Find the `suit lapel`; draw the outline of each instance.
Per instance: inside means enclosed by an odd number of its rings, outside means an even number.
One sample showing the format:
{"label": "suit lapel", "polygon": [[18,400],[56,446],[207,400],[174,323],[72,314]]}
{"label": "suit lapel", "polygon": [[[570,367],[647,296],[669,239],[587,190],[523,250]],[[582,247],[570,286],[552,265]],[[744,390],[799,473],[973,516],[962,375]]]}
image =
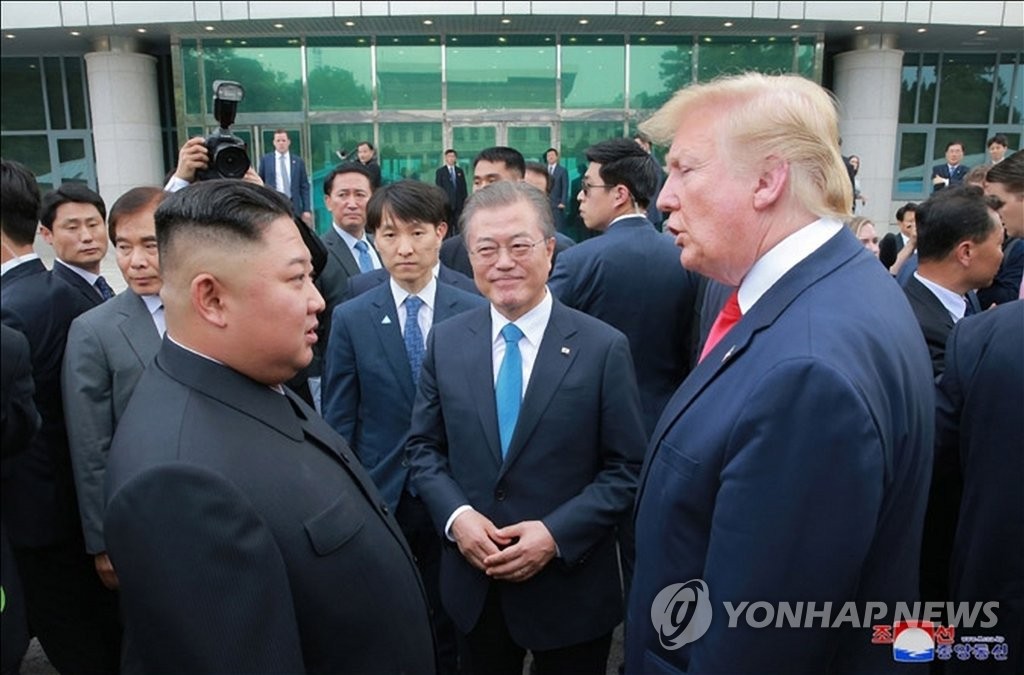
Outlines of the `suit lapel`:
{"label": "suit lapel", "polygon": [[119,312],[123,319],[119,327],[125,339],[142,364],[148,364],[159,351],[161,340],[152,317],[143,299],[131,290],[127,290],[121,295],[110,301],[120,301]]}
{"label": "suit lapel", "polygon": [[326,235],[324,239],[329,251],[343,268],[349,276],[360,275],[361,271],[350,249],[337,233],[332,223],[331,228]]}
{"label": "suit lapel", "polygon": [[552,307],[552,312],[538,351],[513,435],[510,441],[507,456],[499,475],[504,474],[521,453],[577,355],[575,339],[577,328],[571,316],[556,299]]}
{"label": "suit lapel", "polygon": [[385,283],[372,290],[372,311],[370,319],[382,347],[384,356],[389,365],[407,400],[411,404],[415,394],[411,370],[406,352],[390,284]]}
{"label": "suit lapel", "polygon": [[465,366],[465,372],[470,393],[476,403],[479,418],[486,443],[497,465],[501,464],[501,454],[494,387],[490,311],[488,306],[476,313],[474,320],[467,323],[468,336],[460,347],[466,357],[460,360]]}

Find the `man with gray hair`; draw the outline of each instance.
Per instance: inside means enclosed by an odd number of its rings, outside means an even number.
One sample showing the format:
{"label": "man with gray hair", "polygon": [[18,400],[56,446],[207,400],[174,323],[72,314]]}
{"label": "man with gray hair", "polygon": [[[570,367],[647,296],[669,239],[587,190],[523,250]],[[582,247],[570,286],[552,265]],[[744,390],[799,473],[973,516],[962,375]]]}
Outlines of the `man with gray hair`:
{"label": "man with gray hair", "polygon": [[[441,564],[442,603],[465,638],[470,673],[522,673],[525,650],[532,650],[537,673],[605,673],[612,629],[621,621],[622,599],[614,530],[632,506],[645,439],[636,382],[626,337],[605,323],[562,305],[546,288],[555,242],[551,210],[546,194],[526,183],[507,181],[473,193],[464,210],[465,235],[477,286],[491,304],[459,314],[433,327],[428,340],[407,446],[411,458],[413,483],[437,527],[455,545],[444,547]],[[459,352],[439,346],[460,344]]]}
{"label": "man with gray hair", "polygon": [[[800,630],[770,626],[756,629],[740,615],[733,626],[721,603],[808,601],[839,608],[845,603],[913,601],[917,598],[918,562],[934,431],[934,395],[927,352],[905,297],[874,258],[840,222],[850,211],[849,183],[838,148],[838,120],[834,102],[820,86],[800,77],[745,74],[685,88],[641,127],[658,142],[671,143],[668,178],[658,200],[686,267],[735,288],[712,327],[700,361],[669,402],[651,438],[639,489],[636,516],[636,571],[629,605],[626,655],[628,672],[889,672],[895,665],[890,651],[871,644],[869,630],[831,626],[834,620],[802,622]],[[680,616],[679,603],[692,598],[697,616]]]}

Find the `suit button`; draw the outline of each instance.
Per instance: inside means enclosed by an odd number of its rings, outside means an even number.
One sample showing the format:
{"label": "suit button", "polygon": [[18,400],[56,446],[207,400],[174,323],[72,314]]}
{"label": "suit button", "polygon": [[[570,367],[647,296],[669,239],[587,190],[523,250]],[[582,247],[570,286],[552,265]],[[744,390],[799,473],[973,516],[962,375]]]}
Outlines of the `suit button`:
{"label": "suit button", "polygon": [[402,465],[403,468],[407,468],[410,466],[410,462],[408,458],[403,458]]}
{"label": "suit button", "polygon": [[495,491],[495,496],[498,501],[505,501],[507,494],[505,488],[500,487]]}
{"label": "suit button", "polygon": [[383,514],[385,514],[385,515],[389,514],[389,508],[387,504],[383,502],[382,502],[379,507]]}

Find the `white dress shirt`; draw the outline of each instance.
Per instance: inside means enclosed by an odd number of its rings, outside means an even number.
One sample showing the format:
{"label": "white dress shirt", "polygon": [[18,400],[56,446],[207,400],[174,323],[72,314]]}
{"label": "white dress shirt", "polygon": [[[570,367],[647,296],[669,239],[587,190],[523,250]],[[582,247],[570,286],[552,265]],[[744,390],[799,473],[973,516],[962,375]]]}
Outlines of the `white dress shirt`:
{"label": "white dress shirt", "polygon": [[0,265],[0,276],[3,276],[11,270],[20,265],[40,258],[37,254],[33,252],[17,257],[15,257]]}
{"label": "white dress shirt", "polygon": [[966,298],[926,278],[922,277],[919,273],[915,271],[913,276],[933,294],[942,304],[949,313],[954,323],[959,322],[965,316],[967,304]]}
{"label": "white dress shirt", "polygon": [[148,294],[140,296],[145,304],[153,320],[159,335],[163,337],[166,331],[165,315],[162,300],[158,294]]}

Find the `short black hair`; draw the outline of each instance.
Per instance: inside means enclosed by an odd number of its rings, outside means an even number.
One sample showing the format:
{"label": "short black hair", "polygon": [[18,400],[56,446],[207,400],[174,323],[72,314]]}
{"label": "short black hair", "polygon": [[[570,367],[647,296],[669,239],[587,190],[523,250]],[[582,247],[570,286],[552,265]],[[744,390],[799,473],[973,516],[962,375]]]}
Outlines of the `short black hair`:
{"label": "short black hair", "polygon": [[196,183],[167,197],[158,208],[154,215],[159,253],[162,265],[172,261],[172,246],[176,238],[182,234],[199,234],[209,241],[258,242],[272,222],[281,217],[293,220],[292,208],[288,199],[275,190],[243,181],[230,179],[218,179]]}
{"label": "short black hair", "polygon": [[538,162],[528,162],[526,165],[526,172],[534,173],[539,175],[543,175],[545,179],[545,192],[550,192],[551,186],[551,176],[545,164]]}
{"label": "short black hair", "polygon": [[896,213],[896,217],[897,221],[902,222],[906,213],[916,213],[918,208],[917,204],[909,202],[903,206],[898,209]]}
{"label": "short black hair", "polygon": [[455,154],[457,157],[458,154],[456,150],[452,148],[446,148],[443,154],[445,155],[450,154],[448,153]]}
{"label": "short black hair", "polygon": [[554,147],[550,147],[545,151],[544,155],[546,159],[546,155],[550,152],[555,152],[557,156],[558,154],[560,157],[560,155],[559,151],[555,148]]}
{"label": "short black hair", "polygon": [[137,187],[129,190],[116,200],[111,209],[107,220],[108,236],[111,242],[116,245],[116,232],[118,222],[125,217],[139,212],[154,204],[158,205],[170,194],[157,187]]}
{"label": "short black hair", "polygon": [[518,173],[521,179],[525,174],[525,160],[522,154],[517,150],[513,148],[505,146],[493,146],[480,151],[473,160],[473,164],[474,170],[479,161],[486,161],[494,163],[504,163],[508,169]]}
{"label": "short black hair", "polygon": [[652,156],[642,147],[633,140],[625,138],[617,138],[603,141],[589,147],[585,153],[587,161],[600,165],[599,174],[604,185],[623,185],[628,189],[634,200],[640,207],[646,209],[650,202],[650,198],[657,189],[659,176],[658,168]]}
{"label": "short black hair", "polygon": [[369,184],[370,191],[372,192],[374,188],[374,179],[370,171],[360,161],[357,160],[343,163],[335,167],[327,176],[324,181],[323,191],[325,195],[330,195],[333,187],[333,181],[339,175],[350,173],[357,173],[366,177]]}
{"label": "short black hair", "polygon": [[1009,192],[1024,193],[1024,151],[1018,151],[1008,156],[990,168],[986,176],[986,182],[1003,184]]}
{"label": "short black hair", "polygon": [[1008,146],[1008,141],[1007,137],[1003,134],[997,133],[986,141],[986,148],[994,143],[996,143],[1006,147]]}
{"label": "short black hair", "polygon": [[917,208],[917,248],[920,261],[941,260],[951,253],[960,242],[968,239],[975,242],[983,241],[997,226],[990,214],[990,206],[981,189],[975,186],[957,186],[936,192]]}
{"label": "short black hair", "polygon": [[39,213],[40,224],[51,230],[59,207],[67,203],[76,203],[91,204],[96,207],[102,219],[106,219],[106,208],[103,200],[100,195],[83,184],[79,183],[65,183],[56,189],[49,192],[43,197]]}
{"label": "short black hair", "polygon": [[374,146],[372,142],[365,140],[358,142],[356,147],[358,148],[359,146],[366,145],[371,151],[374,150]]}
{"label": "short black hair", "polygon": [[963,142],[958,140],[954,140],[947,143],[945,149],[947,152],[953,145],[959,145],[963,151],[965,148]]}
{"label": "short black hair", "polygon": [[447,198],[444,191],[435,185],[416,180],[406,179],[383,187],[374,192],[367,205],[367,230],[374,233],[384,218],[385,212],[390,216],[406,222],[419,221],[437,227],[447,219]]}
{"label": "short black hair", "polygon": [[40,206],[40,191],[35,177],[27,167],[18,162],[4,159],[0,163],[0,228],[11,241],[20,246],[33,245],[38,227],[38,217]]}

